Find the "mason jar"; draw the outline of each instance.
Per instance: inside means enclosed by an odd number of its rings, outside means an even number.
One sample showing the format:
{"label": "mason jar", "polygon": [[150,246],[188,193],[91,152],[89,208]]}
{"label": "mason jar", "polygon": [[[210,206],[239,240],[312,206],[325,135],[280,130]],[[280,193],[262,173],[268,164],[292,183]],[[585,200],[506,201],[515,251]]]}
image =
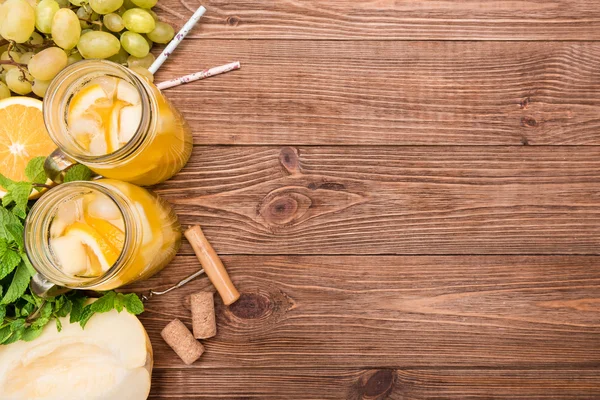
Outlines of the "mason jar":
{"label": "mason jar", "polygon": [[[43,105],[43,112],[45,124],[51,138],[59,148],[46,159],[45,169],[49,177],[59,184],[64,176],[64,171],[74,163],[81,163],[103,177],[125,181],[144,186],[152,185],[165,181],[181,170],[190,157],[193,145],[191,131],[183,116],[177,110],[153,84],[121,65],[106,60],[84,60],[67,67],[54,78],[49,86]],[[76,139],[69,117],[77,105],[72,101],[92,82],[96,82],[99,78],[115,78],[129,84],[126,86],[137,93],[136,98],[139,102],[136,112],[125,115],[107,118],[104,129],[108,130],[127,123],[129,132],[121,147],[106,148],[106,153],[92,152]],[[86,129],[85,124],[78,124],[79,129]]]}
{"label": "mason jar", "polygon": [[[146,189],[124,182],[106,179],[101,179],[94,181],[79,181],[62,184],[51,189],[34,204],[25,222],[25,247],[27,255],[38,274],[33,282],[48,282],[59,287],[74,289],[111,290],[138,280],[146,279],[164,268],[174,257],[181,243],[181,230],[176,215],[168,203]],[[88,260],[79,261],[82,245]]]}

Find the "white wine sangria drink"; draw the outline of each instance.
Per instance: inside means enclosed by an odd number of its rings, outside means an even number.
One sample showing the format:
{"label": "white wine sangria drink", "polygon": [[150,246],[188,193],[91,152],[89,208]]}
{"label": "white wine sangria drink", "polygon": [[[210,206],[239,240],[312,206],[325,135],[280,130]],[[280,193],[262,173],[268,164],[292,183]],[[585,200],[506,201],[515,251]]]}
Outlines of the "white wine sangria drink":
{"label": "white wine sangria drink", "polygon": [[162,269],[173,259],[181,243],[181,230],[176,215],[168,203],[145,189],[129,183],[107,179],[101,179],[91,182],[78,181],[62,184],[50,190],[35,203],[27,218],[25,226],[25,249],[32,264],[42,279],[61,287],[76,289],[111,290],[138,280],[146,279]]}
{"label": "white wine sangria drink", "polygon": [[56,182],[60,182],[66,168],[76,162],[83,164],[101,176],[147,186],[163,182],[173,176],[187,163],[193,147],[191,131],[184,118],[152,83],[121,65],[103,60],[84,60],[76,63],[61,71],[50,84],[44,102],[43,112],[47,130],[58,148],[47,160],[45,167],[49,177]]}

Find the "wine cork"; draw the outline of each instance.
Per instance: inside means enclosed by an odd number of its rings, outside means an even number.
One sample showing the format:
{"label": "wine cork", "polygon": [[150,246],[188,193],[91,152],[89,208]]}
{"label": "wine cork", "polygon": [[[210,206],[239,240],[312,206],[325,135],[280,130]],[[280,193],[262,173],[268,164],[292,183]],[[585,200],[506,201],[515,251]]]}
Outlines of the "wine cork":
{"label": "wine cork", "polygon": [[222,262],[217,254],[204,235],[199,225],[196,225],[186,230],[184,234],[193,248],[196,255],[208,277],[217,290],[226,305],[230,305],[239,299],[240,295],[231,280]]}
{"label": "wine cork", "polygon": [[193,328],[193,334],[196,339],[206,339],[215,336],[217,331],[214,304],[214,296],[212,292],[200,292],[191,295],[191,308]]}
{"label": "wine cork", "polygon": [[161,332],[161,335],[167,344],[172,348],[185,364],[190,365],[200,358],[204,351],[203,345],[197,341],[189,330],[179,319],[175,319],[168,324]]}

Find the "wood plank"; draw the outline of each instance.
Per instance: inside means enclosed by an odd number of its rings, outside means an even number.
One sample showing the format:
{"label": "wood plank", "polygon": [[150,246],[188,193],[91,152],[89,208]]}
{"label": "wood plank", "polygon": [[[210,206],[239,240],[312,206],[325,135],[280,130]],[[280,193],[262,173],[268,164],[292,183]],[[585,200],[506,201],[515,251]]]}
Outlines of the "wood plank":
{"label": "wood plank", "polygon": [[[544,147],[523,146],[517,147],[196,147],[191,160],[182,173],[156,190],[173,204],[184,225],[200,223],[217,251],[226,254],[598,254],[600,241],[600,147]],[[187,245],[182,252],[192,254]]]}
{"label": "wood plank", "polygon": [[361,1],[323,0],[181,0],[158,3],[159,16],[180,27],[202,3],[209,9],[200,25],[192,33],[194,38],[277,39],[305,39],[366,40],[371,39],[408,40],[600,40],[600,5],[592,0],[548,0],[497,1],[475,0],[399,1],[383,0]]}
{"label": "wood plank", "polygon": [[[472,257],[316,256],[224,256],[223,260],[234,282],[242,294],[242,298],[228,309],[216,295],[218,335],[203,342],[207,350],[200,361],[185,370],[191,377],[194,369],[202,373],[208,368],[325,368],[407,368],[484,367],[538,369],[597,368],[600,362],[600,348],[597,344],[600,331],[600,257],[551,256]],[[183,364],[160,337],[160,330],[174,317],[190,324],[189,295],[201,290],[213,290],[206,277],[149,302],[141,319],[148,331],[154,348],[157,369],[180,368]],[[143,293],[150,288],[165,288],[199,268],[194,256],[179,256],[167,269],[152,279],[138,284],[131,289]]]}
{"label": "wood plank", "polygon": [[249,399],[300,399],[305,400],[346,399],[350,400],[369,399],[409,400],[426,399],[504,399],[508,400],[531,399],[587,399],[600,397],[600,380],[597,369],[559,370],[534,370],[424,369],[398,370],[383,368],[369,370],[353,369],[320,369],[316,368],[296,369],[193,369],[181,368],[157,369],[154,375],[152,399],[162,399],[167,398],[177,400],[206,398]]}
{"label": "wood plank", "polygon": [[386,42],[284,41],[186,40],[156,78],[157,82],[236,60],[242,60],[242,69],[229,74],[170,89],[165,91],[190,122],[197,144],[384,145],[509,145],[600,144],[598,109],[600,105],[600,43],[544,42]]}

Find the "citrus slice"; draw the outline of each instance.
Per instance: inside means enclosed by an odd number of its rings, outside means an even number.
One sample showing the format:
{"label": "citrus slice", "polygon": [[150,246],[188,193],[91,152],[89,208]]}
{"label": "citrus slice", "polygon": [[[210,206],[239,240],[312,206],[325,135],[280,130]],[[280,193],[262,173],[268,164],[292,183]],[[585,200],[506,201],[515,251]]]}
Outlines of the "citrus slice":
{"label": "citrus slice", "polygon": [[97,231],[88,225],[80,222],[76,222],[67,227],[64,234],[68,236],[72,235],[77,236],[83,244],[87,246],[93,253],[88,255],[90,259],[97,258],[101,266],[102,271],[104,272],[114,265],[118,258],[121,251],[113,246],[108,240]]}
{"label": "citrus slice", "polygon": [[[28,180],[25,174],[27,163],[33,158],[40,156],[47,156],[57,147],[50,138],[44,124],[42,110],[42,101],[33,98],[16,96],[0,100],[0,173],[14,181]],[[0,198],[7,192],[0,187]],[[36,190],[35,194],[40,195]]]}
{"label": "citrus slice", "polygon": [[124,232],[119,229],[109,222],[105,220],[86,216],[85,219],[86,223],[102,236],[112,247],[116,249],[120,252],[123,248],[124,244]]}

